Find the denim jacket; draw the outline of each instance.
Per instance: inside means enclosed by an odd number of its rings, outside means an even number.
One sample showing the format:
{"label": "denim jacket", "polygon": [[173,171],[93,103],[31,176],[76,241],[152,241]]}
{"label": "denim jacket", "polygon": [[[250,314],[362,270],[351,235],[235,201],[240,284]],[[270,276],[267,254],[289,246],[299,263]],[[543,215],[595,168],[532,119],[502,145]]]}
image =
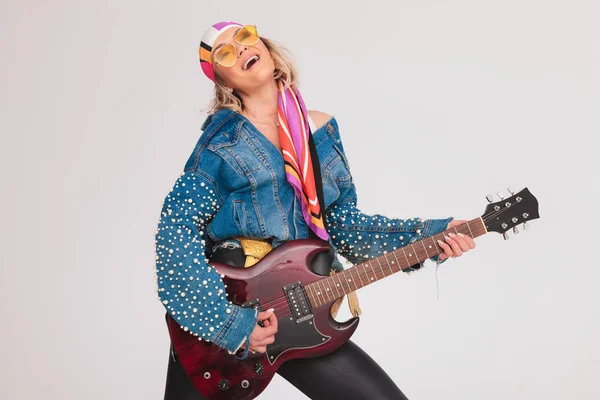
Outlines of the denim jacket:
{"label": "denim jacket", "polygon": [[[300,204],[286,178],[281,152],[242,115],[228,109],[222,109],[208,117],[202,127],[203,131],[181,174],[164,200],[156,234],[156,269],[159,298],[167,310],[184,329],[201,338],[212,342],[232,352],[248,337],[256,325],[257,313],[254,309],[240,307],[227,300],[223,281],[218,273],[208,262],[206,255],[210,253],[210,244],[221,243],[235,236],[269,239],[274,248],[286,241],[310,237],[303,217]],[[423,220],[417,217],[407,219],[389,218],[379,214],[371,215],[363,214],[357,207],[357,194],[339,133],[337,121],[333,116],[327,123],[312,133],[321,167],[326,228],[330,236],[330,242],[336,251],[352,263],[358,263],[404,246],[414,241],[443,231],[452,218]]]}

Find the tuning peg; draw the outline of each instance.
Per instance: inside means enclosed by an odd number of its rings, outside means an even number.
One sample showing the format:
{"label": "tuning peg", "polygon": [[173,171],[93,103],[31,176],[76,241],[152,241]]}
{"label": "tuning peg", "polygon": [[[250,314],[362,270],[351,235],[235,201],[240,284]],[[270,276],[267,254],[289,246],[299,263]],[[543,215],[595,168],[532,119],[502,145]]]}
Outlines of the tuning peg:
{"label": "tuning peg", "polygon": [[500,191],[498,192],[497,193],[498,197],[502,200],[504,199],[503,193],[504,192]]}
{"label": "tuning peg", "polygon": [[508,240],[510,238],[507,232],[504,232],[503,235],[504,240]]}
{"label": "tuning peg", "polygon": [[486,198],[489,203],[492,203],[494,199],[492,194],[488,194],[487,196],[486,194]]}
{"label": "tuning peg", "polygon": [[510,185],[507,189],[510,194],[513,195],[515,194],[515,190],[514,185]]}
{"label": "tuning peg", "polygon": [[519,232],[518,228],[516,227],[518,226],[514,226],[513,228],[513,232],[516,234],[520,233]]}
{"label": "tuning peg", "polygon": [[526,230],[529,229],[529,224],[525,221],[523,224],[523,228]]}

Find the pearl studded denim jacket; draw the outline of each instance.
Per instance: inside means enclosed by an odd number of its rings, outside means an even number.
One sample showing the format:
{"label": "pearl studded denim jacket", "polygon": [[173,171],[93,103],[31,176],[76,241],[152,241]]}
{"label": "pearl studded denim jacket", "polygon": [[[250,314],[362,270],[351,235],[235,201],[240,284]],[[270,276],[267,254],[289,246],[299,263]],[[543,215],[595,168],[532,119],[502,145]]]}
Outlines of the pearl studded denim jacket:
{"label": "pearl studded denim jacket", "polygon": [[[308,228],[302,215],[301,206],[286,178],[281,152],[242,115],[227,109],[222,109],[208,117],[202,127],[203,131],[181,174],[164,200],[156,234],[156,269],[159,298],[169,313],[184,329],[201,338],[212,342],[232,352],[249,336],[256,324],[257,315],[254,309],[240,307],[227,300],[223,281],[217,271],[209,265],[206,256],[211,250],[209,244],[226,243],[226,239],[238,236],[272,240],[272,245],[276,247],[286,241],[308,237]],[[383,254],[444,230],[452,218],[423,220],[419,218],[400,219],[362,213],[357,207],[357,194],[339,133],[336,119],[332,117],[327,123],[313,132],[313,137],[319,159],[322,175],[326,227],[333,247],[350,262],[357,263]],[[341,268],[339,261],[334,267]]]}

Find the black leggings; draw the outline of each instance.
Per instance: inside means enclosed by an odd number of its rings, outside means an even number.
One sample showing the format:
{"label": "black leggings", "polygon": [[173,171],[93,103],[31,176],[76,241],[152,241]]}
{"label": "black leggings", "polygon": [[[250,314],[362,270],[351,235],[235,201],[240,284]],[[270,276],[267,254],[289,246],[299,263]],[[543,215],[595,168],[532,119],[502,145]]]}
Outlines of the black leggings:
{"label": "black leggings", "polygon": [[[389,400],[407,400],[407,398],[379,365],[374,360],[352,341],[348,342],[331,353],[320,357],[305,359],[294,359],[286,362],[278,369],[277,373],[287,380],[311,399],[324,400],[361,400],[366,399]],[[170,350],[165,395],[164,400],[203,400],[204,398],[193,385],[181,365],[177,360],[176,354],[174,359]],[[224,249],[213,254],[210,260],[232,265],[243,265],[245,258],[241,249]],[[324,269],[317,265],[313,265],[313,270],[323,275],[328,274],[328,267]],[[330,265],[330,261],[323,264]]]}
{"label": "black leggings", "polygon": [[[349,341],[341,347],[333,352],[323,356],[309,359],[295,359],[287,361],[279,368],[277,373],[287,380],[311,399],[326,400],[360,400],[364,399],[391,400],[407,400],[407,398],[385,372],[374,360],[353,342]],[[164,400],[205,400],[193,385],[176,357],[174,361],[170,351],[165,394]]]}

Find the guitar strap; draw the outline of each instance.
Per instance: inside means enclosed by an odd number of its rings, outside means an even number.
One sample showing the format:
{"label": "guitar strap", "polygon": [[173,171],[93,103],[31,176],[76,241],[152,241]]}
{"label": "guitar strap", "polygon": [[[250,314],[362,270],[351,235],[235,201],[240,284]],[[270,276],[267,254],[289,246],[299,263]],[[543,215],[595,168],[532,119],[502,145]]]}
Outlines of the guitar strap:
{"label": "guitar strap", "polygon": [[[320,164],[313,138],[312,132],[309,127],[309,145],[315,178],[317,194],[323,215],[325,212],[325,204],[323,192]],[[356,292],[352,292],[348,294],[348,304],[350,311],[353,316],[357,317],[363,312],[360,308]],[[335,319],[343,298],[342,296],[332,305],[332,314]],[[327,271],[319,271],[315,270],[314,272],[324,275],[333,275],[336,270],[330,269]],[[332,258],[336,256],[333,247],[330,253],[330,258],[325,265],[331,265]],[[310,238],[318,238],[316,234],[309,228],[309,234]],[[318,263],[316,261],[313,269],[318,267]]]}
{"label": "guitar strap", "polygon": [[[323,192],[320,164],[317,153],[315,144],[314,143],[312,132],[309,127],[309,145],[313,169],[314,177],[317,193],[322,215],[325,213],[325,204]],[[312,229],[309,229],[309,238],[318,238],[318,236],[314,233]]]}

